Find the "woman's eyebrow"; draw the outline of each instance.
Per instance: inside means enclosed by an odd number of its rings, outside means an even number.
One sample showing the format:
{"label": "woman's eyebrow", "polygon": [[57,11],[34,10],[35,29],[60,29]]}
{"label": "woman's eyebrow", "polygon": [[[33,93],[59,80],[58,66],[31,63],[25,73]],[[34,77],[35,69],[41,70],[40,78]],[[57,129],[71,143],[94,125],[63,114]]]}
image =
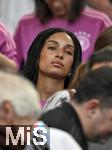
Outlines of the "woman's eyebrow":
{"label": "woman's eyebrow", "polygon": [[[48,40],[47,43],[49,44],[50,43],[54,43],[52,44],[58,45],[59,43],[57,41],[53,40]],[[66,44],[66,47],[69,48],[70,48],[70,47],[74,49],[74,45],[70,44]]]}
{"label": "woman's eyebrow", "polygon": [[58,44],[58,42],[54,40],[48,40],[47,43],[51,43]]}
{"label": "woman's eyebrow", "polygon": [[70,44],[67,44],[66,47],[70,47],[74,49],[75,48],[74,45]]}

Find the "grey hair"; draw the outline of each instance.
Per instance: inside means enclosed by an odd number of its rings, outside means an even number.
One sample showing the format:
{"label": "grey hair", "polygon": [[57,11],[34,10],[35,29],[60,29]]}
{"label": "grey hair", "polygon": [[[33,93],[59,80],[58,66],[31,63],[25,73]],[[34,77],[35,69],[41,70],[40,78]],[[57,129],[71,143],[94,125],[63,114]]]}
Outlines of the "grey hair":
{"label": "grey hair", "polygon": [[8,73],[2,72],[0,70],[0,107],[2,106],[3,102],[7,101],[11,102],[12,106],[14,107],[15,113],[16,113],[18,117],[32,117],[37,118],[38,114],[40,111],[40,102],[39,104],[40,97],[38,93],[32,83],[23,77],[20,76],[15,74]]}

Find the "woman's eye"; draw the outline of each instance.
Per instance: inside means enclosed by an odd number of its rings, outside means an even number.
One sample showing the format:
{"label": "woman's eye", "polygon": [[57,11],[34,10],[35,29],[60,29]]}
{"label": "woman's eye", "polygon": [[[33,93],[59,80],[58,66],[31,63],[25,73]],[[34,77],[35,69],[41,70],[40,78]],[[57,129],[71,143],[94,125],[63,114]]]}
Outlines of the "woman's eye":
{"label": "woman's eye", "polygon": [[65,53],[69,55],[73,55],[74,54],[70,51],[65,51]]}
{"label": "woman's eye", "polygon": [[56,50],[56,48],[51,46],[47,48],[50,50]]}

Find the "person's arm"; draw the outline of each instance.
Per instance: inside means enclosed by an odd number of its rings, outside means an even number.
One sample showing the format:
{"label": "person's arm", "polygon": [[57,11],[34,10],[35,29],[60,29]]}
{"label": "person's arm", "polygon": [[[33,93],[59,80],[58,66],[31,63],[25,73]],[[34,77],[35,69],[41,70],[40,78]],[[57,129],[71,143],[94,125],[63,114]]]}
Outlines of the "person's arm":
{"label": "person's arm", "polygon": [[0,54],[0,70],[11,72],[15,72],[14,73],[18,71],[18,69],[16,63],[12,60],[8,58],[8,57],[1,53]]}

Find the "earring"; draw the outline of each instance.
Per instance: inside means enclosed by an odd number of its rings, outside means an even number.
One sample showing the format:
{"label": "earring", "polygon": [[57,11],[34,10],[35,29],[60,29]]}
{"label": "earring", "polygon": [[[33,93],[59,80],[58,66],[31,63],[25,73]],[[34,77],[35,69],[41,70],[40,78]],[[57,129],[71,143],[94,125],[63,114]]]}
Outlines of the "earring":
{"label": "earring", "polygon": [[72,73],[73,72],[69,72],[67,76],[69,77]]}

